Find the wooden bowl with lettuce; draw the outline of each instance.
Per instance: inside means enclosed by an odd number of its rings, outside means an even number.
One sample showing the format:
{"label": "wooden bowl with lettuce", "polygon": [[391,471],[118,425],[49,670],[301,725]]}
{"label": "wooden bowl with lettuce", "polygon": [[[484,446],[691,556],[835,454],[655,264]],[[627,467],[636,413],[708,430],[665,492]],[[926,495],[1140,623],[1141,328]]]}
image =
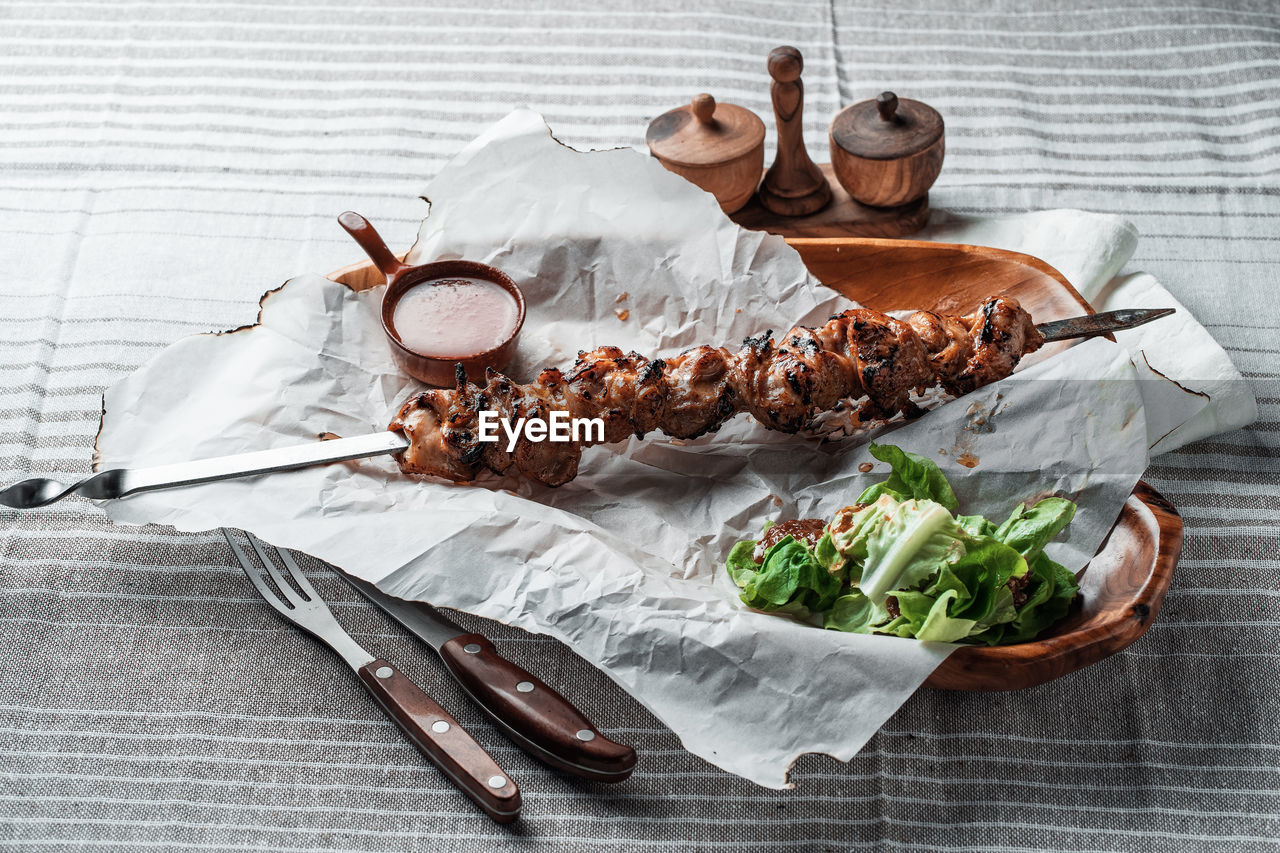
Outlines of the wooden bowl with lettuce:
{"label": "wooden bowl with lettuce", "polygon": [[[805,621],[830,630],[966,644],[935,671],[925,685],[953,689],[1005,690],[1032,686],[1092,663],[1126,646],[1143,633],[1157,611],[1181,540],[1176,513],[1149,489],[1130,498],[1115,528],[1091,563],[1094,578],[1107,576],[1107,584],[1088,583],[1088,567],[1077,576],[1047,556],[1044,549],[1071,521],[1077,506],[1062,497],[1046,497],[1033,505],[1017,504],[1003,521],[959,513],[958,501],[943,472],[932,460],[892,445],[871,444],[871,455],[891,466],[889,479],[869,487],[831,518],[766,522],[760,538],[736,542],[726,561],[726,569],[748,607]],[[1175,552],[1160,554],[1160,545]]]}

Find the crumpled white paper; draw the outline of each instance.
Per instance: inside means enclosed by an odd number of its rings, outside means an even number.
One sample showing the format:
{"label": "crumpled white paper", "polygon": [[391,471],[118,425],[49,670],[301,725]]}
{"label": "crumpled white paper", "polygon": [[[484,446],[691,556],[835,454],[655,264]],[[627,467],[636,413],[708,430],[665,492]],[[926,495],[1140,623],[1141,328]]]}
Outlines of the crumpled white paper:
{"label": "crumpled white paper", "polygon": [[[989,246],[1034,255],[1058,269],[1098,312],[1127,308],[1176,308],[1176,314],[1133,330],[1116,333],[1116,341],[1130,350],[1145,375],[1166,378],[1206,400],[1201,410],[1188,418],[1179,400],[1174,422],[1158,425],[1150,418],[1153,457],[1206,437],[1244,427],[1256,421],[1258,413],[1255,397],[1226,352],[1199,322],[1161,283],[1148,273],[1120,274],[1138,244],[1137,228],[1119,216],[1061,209],[998,217],[973,217],[935,210],[927,227],[912,238]],[[1157,394],[1167,391],[1155,383],[1145,387]]]}
{"label": "crumpled white paper", "polygon": [[[409,481],[383,458],[142,495],[104,505],[117,522],[166,523],[186,531],[239,526],[281,546],[304,550],[401,596],[458,608],[559,638],[611,676],[674,730],[693,753],[762,785],[782,787],[793,759],[813,750],[848,760],[948,654],[950,646],[824,631],[744,609],[723,584],[721,563],[733,540],[756,535],[766,518],[830,515],[888,472],[883,464],[861,474],[866,447],[778,436],[739,416],[717,435],[685,443],[657,437],[588,450],[580,477],[558,490],[492,477],[470,487]],[[579,348],[610,342],[653,354],[820,318],[845,303],[812,283],[795,255],[777,238],[741,231],[720,215],[713,199],[632,150],[579,154],[558,146],[535,114],[519,112],[500,123],[449,166],[427,191],[434,205],[413,257],[460,254],[496,264],[522,283],[530,306],[516,376],[547,362],[563,363]],[[318,276],[302,276],[265,299],[260,326],[230,334],[196,336],[177,343],[105,394],[99,468],[150,465],[295,443],[328,431],[348,436],[382,427],[413,384],[397,373],[378,323],[379,289],[358,294]],[[1095,552],[1147,462],[1147,427],[1136,375],[1124,348],[1096,339],[895,430],[887,440],[935,457],[952,480],[964,511],[1002,518],[1019,501],[1055,491],[1073,497],[1081,506],[1065,540],[1051,545],[1051,554],[1074,571]],[[616,318],[618,292],[626,291],[631,320]],[[962,452],[981,461],[973,470],[951,461]]]}

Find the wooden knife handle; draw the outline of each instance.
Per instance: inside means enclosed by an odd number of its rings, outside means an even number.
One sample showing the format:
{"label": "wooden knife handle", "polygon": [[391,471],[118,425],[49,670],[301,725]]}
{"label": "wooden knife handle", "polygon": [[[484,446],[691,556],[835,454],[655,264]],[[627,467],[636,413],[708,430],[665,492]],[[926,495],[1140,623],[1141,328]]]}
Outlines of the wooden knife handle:
{"label": "wooden knife handle", "polygon": [[492,643],[481,634],[466,634],[453,638],[441,646],[440,653],[446,666],[484,711],[526,751],[550,765],[581,777],[604,782],[620,782],[631,776],[638,758],[633,748],[608,739],[566,699],[539,679],[497,653]]}
{"label": "wooden knife handle", "polygon": [[470,798],[497,823],[509,823],[519,817],[522,801],[518,786],[458,723],[454,718],[388,661],[377,658],[359,669],[360,678],[389,716],[421,751]]}

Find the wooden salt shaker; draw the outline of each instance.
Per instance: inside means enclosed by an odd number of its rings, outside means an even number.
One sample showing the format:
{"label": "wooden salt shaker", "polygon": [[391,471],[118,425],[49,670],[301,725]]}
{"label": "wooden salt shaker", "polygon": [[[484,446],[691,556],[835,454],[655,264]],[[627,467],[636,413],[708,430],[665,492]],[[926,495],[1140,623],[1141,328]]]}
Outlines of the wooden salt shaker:
{"label": "wooden salt shaker", "polygon": [[762,121],[751,111],[736,105],[716,102],[712,96],[706,93],[695,96],[690,104],[669,111],[651,121],[646,134],[646,141],[652,154],[669,170],[685,178],[714,195],[727,215],[743,207],[754,195],[763,167],[765,127]]}
{"label": "wooden salt shaker", "polygon": [[838,181],[853,199],[864,204],[879,207],[902,206],[923,198],[939,175],[944,157],[944,123],[938,112],[922,102],[898,98],[893,92],[884,92],[878,98],[857,103],[842,110],[830,124],[830,149],[833,170]]}
{"label": "wooden salt shaker", "polygon": [[772,213],[791,217],[811,215],[824,207],[831,201],[831,189],[823,173],[808,155],[803,139],[802,117],[803,105],[803,84],[800,78],[803,68],[803,58],[795,47],[783,46],[770,51],[767,66],[773,81],[770,89],[777,128],[777,151],[775,160],[764,177],[759,192],[761,204]]}

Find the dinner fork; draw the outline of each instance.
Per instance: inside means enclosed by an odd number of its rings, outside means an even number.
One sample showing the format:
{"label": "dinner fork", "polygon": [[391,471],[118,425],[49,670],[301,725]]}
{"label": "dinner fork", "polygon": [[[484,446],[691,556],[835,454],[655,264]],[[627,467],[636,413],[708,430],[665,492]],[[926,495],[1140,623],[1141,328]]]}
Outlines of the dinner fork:
{"label": "dinner fork", "polygon": [[522,802],[519,788],[457,721],[390,662],[376,657],[360,646],[339,624],[287,550],[264,546],[252,534],[244,533],[262,565],[255,563],[228,530],[222,532],[247,576],[266,602],[283,616],[325,643],[352,667],[379,704],[405,735],[448,777],[497,823],[509,823],[518,817]]}

